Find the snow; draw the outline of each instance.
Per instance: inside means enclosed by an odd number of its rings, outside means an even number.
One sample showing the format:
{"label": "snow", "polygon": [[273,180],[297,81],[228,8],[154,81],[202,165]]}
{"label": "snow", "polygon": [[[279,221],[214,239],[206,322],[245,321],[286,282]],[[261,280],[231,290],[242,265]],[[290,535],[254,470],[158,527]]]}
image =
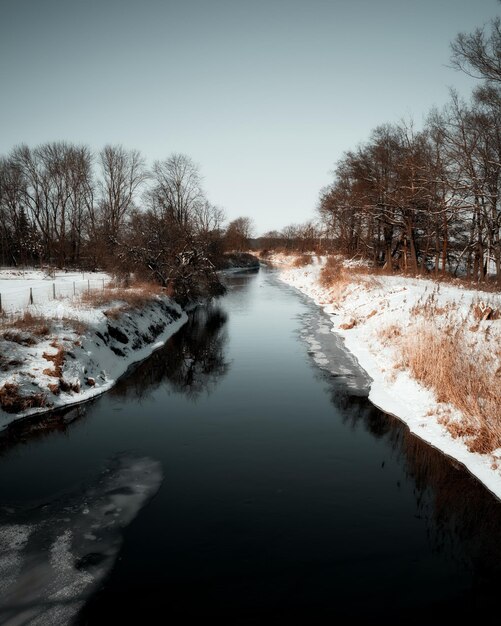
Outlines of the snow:
{"label": "snow", "polygon": [[72,493],[65,494],[40,506],[32,505],[25,509],[3,508],[0,512],[0,611],[3,617],[3,623],[47,625],[71,623],[90,595],[96,591],[112,568],[122,545],[123,531],[158,490],[163,479],[161,464],[151,458],[122,455],[110,460],[102,472],[87,484],[81,485]]}
{"label": "snow", "polygon": [[[18,332],[13,328],[14,339],[4,332],[0,339],[0,390],[6,383],[16,385],[21,396],[44,395],[44,407],[33,407],[14,413],[0,409],[0,429],[22,417],[82,402],[109,390],[133,363],[143,360],[160,347],[187,321],[187,314],[168,296],[158,295],[138,309],[126,307],[118,300],[101,307],[93,307],[84,304],[77,299],[50,300],[42,304],[28,307],[31,313],[50,320],[50,333],[45,336],[37,336],[29,332]],[[57,372],[51,359],[60,351],[65,356],[60,376]],[[61,377],[69,389],[60,388]]]}
{"label": "snow", "polygon": [[0,291],[2,310],[8,313],[25,310],[30,303],[30,288],[34,304],[39,305],[54,299],[54,286],[56,298],[70,298],[89,289],[94,290],[101,289],[110,281],[110,276],[102,272],[69,272],[59,271],[50,276],[41,270],[30,269],[26,270],[20,269],[0,269]]}
{"label": "snow", "polygon": [[[353,279],[336,298],[318,282],[324,260],[314,257],[311,265],[294,269],[286,257],[275,255],[271,259],[283,281],[310,297],[330,316],[333,332],[342,337],[346,347],[372,379],[369,398],[375,405],[405,422],[414,434],[461,463],[495,495],[501,499],[501,449],[485,454],[470,452],[464,440],[452,436],[437,419],[446,412],[456,418],[461,416],[455,408],[438,402],[433,392],[412,378],[409,372],[397,367],[398,355],[393,346],[383,343],[380,330],[392,325],[406,328],[418,323],[412,308],[432,297],[436,305],[448,311],[448,319],[464,324],[471,312],[471,307],[483,299],[501,309],[501,299],[498,295],[471,290],[450,284],[438,284],[431,280],[398,276],[366,276],[361,280]],[[486,346],[497,348],[497,359],[493,358],[493,368],[485,376],[494,376],[496,368],[500,368],[501,320],[477,322],[477,328],[469,328],[466,332],[467,339],[480,351]]]}

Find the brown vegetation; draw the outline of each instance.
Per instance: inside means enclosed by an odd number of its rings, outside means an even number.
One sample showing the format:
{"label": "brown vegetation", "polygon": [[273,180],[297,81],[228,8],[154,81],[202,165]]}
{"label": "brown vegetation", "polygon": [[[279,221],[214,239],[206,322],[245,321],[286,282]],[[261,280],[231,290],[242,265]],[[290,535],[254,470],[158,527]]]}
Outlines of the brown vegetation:
{"label": "brown vegetation", "polygon": [[339,328],[343,330],[350,330],[356,326],[358,321],[353,318],[350,318],[350,320],[344,323],[340,324]]}
{"label": "brown vegetation", "polygon": [[115,319],[119,316],[120,311],[135,309],[140,308],[155,299],[158,295],[162,294],[167,295],[169,291],[156,284],[143,282],[135,284],[133,287],[118,287],[108,286],[101,290],[85,292],[80,297],[82,303],[94,307],[103,307],[118,302],[121,304],[117,307],[113,307],[105,311],[105,314]]}
{"label": "brown vegetation", "polygon": [[[395,365],[396,369],[407,369],[415,379],[434,392],[438,402],[455,407],[461,414],[461,418],[453,417],[453,410],[441,410],[437,421],[445,426],[453,437],[463,437],[472,452],[489,453],[501,446],[501,368],[495,371],[501,356],[501,349],[490,338],[490,323],[485,321],[485,313],[490,307],[474,304],[465,319],[459,316],[456,303],[450,302],[443,306],[437,305],[437,291],[433,291],[425,300],[411,307],[411,315],[416,319],[415,323],[404,329],[400,324],[392,324],[378,331],[379,339],[383,345],[396,347],[401,360]],[[470,331],[484,330],[483,335],[476,340],[466,332],[472,317],[478,322]]]}
{"label": "brown vegetation", "polygon": [[[470,450],[474,452],[488,453],[501,446],[501,383],[493,378],[491,355],[472,350],[462,327],[456,328],[449,326],[442,330],[422,326],[417,331],[405,333],[399,343],[403,366],[409,369],[414,378],[435,392],[438,402],[451,404],[463,414],[461,421],[457,421],[446,416],[441,420],[454,437],[465,437]],[[402,332],[394,328],[387,330],[386,337],[397,336]]]}
{"label": "brown vegetation", "polygon": [[[0,332],[5,337],[6,334],[13,330],[19,332],[28,333],[33,336],[38,337],[42,337],[47,336],[50,332],[50,325],[46,317],[35,315],[28,311],[25,311],[22,315],[14,317],[4,318],[0,321]],[[12,341],[16,339],[8,339]]]}
{"label": "brown vegetation", "polygon": [[478,321],[495,320],[500,319],[501,314],[499,310],[493,306],[489,305],[482,301],[473,304],[473,314],[474,318]]}
{"label": "brown vegetation", "polygon": [[65,352],[63,347],[58,345],[57,343],[52,346],[57,348],[57,352],[54,354],[50,354],[46,352],[43,353],[43,358],[53,363],[54,366],[53,369],[47,368],[43,370],[43,374],[53,377],[62,378],[62,367],[64,363],[65,357]]}
{"label": "brown vegetation", "polygon": [[[83,335],[88,329],[88,325],[84,322],[80,320],[73,318],[68,317],[64,317],[62,320],[65,326],[72,330],[76,335]],[[70,338],[66,338],[66,340],[70,341]]]}
{"label": "brown vegetation", "polygon": [[[418,325],[404,331],[400,326],[393,324],[380,331],[379,335],[383,345],[393,344],[400,351],[401,361],[397,366],[408,369],[413,377],[435,393],[438,402],[452,405],[462,413],[461,421],[454,419],[446,412],[441,415],[439,421],[444,424],[453,437],[464,437],[471,452],[489,453],[501,446],[501,395],[499,391],[501,383],[500,376],[492,371],[493,360],[501,355],[501,351],[496,355],[485,353],[479,350],[477,346],[469,344],[464,325],[448,323],[441,329],[427,321],[423,324]],[[431,307],[424,307],[427,317]]]}
{"label": "brown vegetation", "polygon": [[312,260],[312,259],[311,255],[306,254],[302,254],[302,255],[297,256],[292,263],[293,267],[297,268],[304,267],[311,264]]}
{"label": "brown vegetation", "polygon": [[342,258],[338,256],[328,256],[325,264],[321,271],[319,283],[325,288],[330,288],[341,285],[344,286],[349,282],[343,263]]}
{"label": "brown vegetation", "polygon": [[0,406],[6,413],[18,413],[30,408],[46,406],[47,402],[46,395],[43,393],[36,393],[26,396],[21,395],[18,385],[13,383],[5,383],[0,389]]}
{"label": "brown vegetation", "polygon": [[342,296],[343,292],[350,283],[363,283],[367,286],[376,285],[378,280],[371,276],[369,268],[362,266],[352,266],[346,267],[344,258],[339,255],[332,255],[327,257],[326,262],[320,273],[319,283],[324,288],[328,290],[333,300],[337,300]]}

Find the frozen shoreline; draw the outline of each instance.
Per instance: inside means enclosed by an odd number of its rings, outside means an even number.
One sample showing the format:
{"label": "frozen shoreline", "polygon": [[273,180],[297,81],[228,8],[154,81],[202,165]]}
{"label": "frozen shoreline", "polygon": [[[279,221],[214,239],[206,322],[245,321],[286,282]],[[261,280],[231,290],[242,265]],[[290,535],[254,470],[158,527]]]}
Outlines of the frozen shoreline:
{"label": "frozen shoreline", "polygon": [[[392,298],[401,301],[402,295],[407,300],[412,300],[412,292],[418,280],[401,278],[393,282],[392,289],[379,290],[377,300],[367,292],[365,298],[359,285],[347,286],[348,293],[352,290],[352,297],[348,301],[338,300],[332,303],[327,290],[318,283],[321,266],[316,262],[310,266],[295,268],[278,266],[278,277],[310,298],[325,311],[332,323],[331,331],[342,337],[347,350],[354,356],[373,381],[370,388],[369,399],[374,405],[404,422],[413,434],[460,463],[500,500],[501,498],[501,449],[489,454],[471,453],[463,440],[454,437],[436,420],[443,408],[437,401],[432,391],[425,388],[404,371],[391,372],[395,358],[390,349],[384,348],[376,339],[375,330],[394,320],[396,310],[399,315],[399,306],[384,308],[379,298]],[[351,320],[355,309],[366,316],[365,322],[344,329],[340,327],[347,320]],[[422,289],[426,289],[426,281],[422,281]],[[417,300],[420,295],[415,287]],[[408,285],[403,284],[407,279]]]}

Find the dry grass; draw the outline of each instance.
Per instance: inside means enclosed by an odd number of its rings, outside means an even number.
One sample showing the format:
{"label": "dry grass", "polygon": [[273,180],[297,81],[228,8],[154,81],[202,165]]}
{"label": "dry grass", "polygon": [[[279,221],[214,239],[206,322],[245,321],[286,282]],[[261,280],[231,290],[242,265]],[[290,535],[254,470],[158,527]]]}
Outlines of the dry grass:
{"label": "dry grass", "polygon": [[430,321],[441,316],[446,318],[457,311],[458,306],[456,302],[452,301],[447,302],[444,306],[439,306],[437,302],[438,294],[438,290],[434,290],[429,294],[424,299],[420,300],[409,310],[412,317],[420,316],[426,320]]}
{"label": "dry grass", "polygon": [[[444,424],[453,437],[463,437],[471,452],[489,453],[501,447],[501,346],[494,340],[495,334],[489,320],[496,320],[501,306],[495,297],[489,297],[489,302],[475,302],[469,312],[462,312],[458,302],[449,301],[443,305],[440,301],[440,286],[431,291],[410,309],[412,320],[409,329],[396,322],[378,331],[381,345],[394,347],[398,353],[398,359],[394,366],[393,376],[400,369],[407,369],[412,376],[426,387],[434,391],[438,402],[451,407],[450,411],[442,411],[439,421]],[[363,282],[366,287],[377,286],[377,275],[383,272],[360,266],[351,267],[339,256],[329,256],[320,276],[320,284],[330,292],[332,299],[347,297],[346,287],[352,282]],[[466,330],[473,320],[477,325],[469,330],[482,330],[474,337]],[[457,419],[455,409],[463,415],[462,419]],[[373,316],[378,312],[374,309],[366,318]]]}
{"label": "dry grass", "polygon": [[115,307],[108,310],[113,317],[113,312],[117,309],[121,311],[140,308],[155,299],[159,294],[170,295],[167,290],[156,284],[150,283],[139,283],[130,288],[107,286],[102,290],[86,292],[80,295],[80,300],[84,305],[94,307],[103,307],[118,301],[124,303],[119,307]]}
{"label": "dry grass", "polygon": [[[501,348],[492,338],[490,324],[483,321],[488,306],[473,303],[468,313],[460,315],[457,303],[453,301],[438,305],[438,289],[434,291],[411,308],[411,317],[419,319],[405,329],[400,324],[392,324],[380,330],[378,336],[384,346],[395,346],[399,352],[400,360],[395,365],[395,370],[407,369],[415,379],[434,392],[438,402],[450,405],[463,414],[461,419],[454,418],[451,413],[443,412],[438,421],[444,425],[453,437],[464,438],[471,452],[489,453],[501,446],[501,370],[497,365],[501,359]],[[484,334],[472,335],[470,331],[480,331]],[[473,319],[476,323],[467,330]]]}
{"label": "dry grass", "polygon": [[328,291],[333,301],[341,299],[345,290],[349,284],[358,283],[363,283],[368,288],[374,288],[378,286],[377,279],[368,274],[368,267],[355,265],[346,267],[344,263],[344,259],[339,255],[327,256],[326,263],[322,269],[320,275],[319,282],[322,287]]}
{"label": "dry grass", "polygon": [[[463,414],[463,419],[459,422],[446,417],[442,421],[453,436],[465,438],[469,449],[473,452],[489,453],[501,446],[501,380],[492,371],[492,358],[469,345],[463,327],[456,328],[450,326],[441,331],[421,327],[417,333],[403,335],[400,342],[403,366],[409,369],[415,379],[435,392],[438,402],[451,404]],[[390,336],[397,331],[389,330]]]}
{"label": "dry grass", "polygon": [[312,256],[307,254],[303,254],[301,255],[296,257],[291,266],[297,268],[304,267],[311,264],[312,262]]}
{"label": "dry grass", "polygon": [[0,406],[6,413],[17,413],[35,407],[45,407],[47,399],[45,393],[35,393],[27,396],[23,396],[20,394],[19,385],[12,383],[5,383],[0,389]]}
{"label": "dry grass", "polygon": [[320,275],[320,279],[319,281],[322,287],[330,289],[334,287],[346,286],[350,280],[348,276],[342,260],[339,256],[328,256],[326,262],[326,263],[322,269]]}
{"label": "dry grass", "polygon": [[461,287],[471,290],[475,290],[493,293],[499,293],[501,290],[501,283],[493,277],[491,277],[479,283],[478,279],[455,276],[447,271],[445,274],[440,273],[436,274],[432,271],[422,276],[440,283],[443,283]]}
{"label": "dry grass", "polygon": [[15,317],[3,318],[0,322],[0,332],[4,337],[5,334],[13,331],[27,333],[35,337],[44,337],[48,335],[51,329],[47,318],[39,315],[33,315],[30,311],[25,311],[21,316]]}
{"label": "dry grass", "polygon": [[120,317],[123,311],[123,307],[112,307],[114,308],[107,309],[103,311],[104,315],[109,319],[118,320]]}
{"label": "dry grass", "polygon": [[88,329],[88,325],[84,322],[75,318],[63,317],[62,320],[65,326],[72,330],[76,335],[83,335]]}
{"label": "dry grass", "polygon": [[381,343],[385,346],[392,344],[394,344],[397,339],[401,337],[402,333],[402,327],[396,324],[391,324],[378,330],[378,337]]}

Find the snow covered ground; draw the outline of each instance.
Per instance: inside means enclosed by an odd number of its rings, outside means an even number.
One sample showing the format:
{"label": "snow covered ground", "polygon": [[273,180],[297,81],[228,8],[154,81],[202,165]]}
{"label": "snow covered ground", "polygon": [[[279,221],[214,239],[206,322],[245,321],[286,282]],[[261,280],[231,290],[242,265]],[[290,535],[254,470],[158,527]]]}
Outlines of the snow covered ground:
{"label": "snow covered ground", "polygon": [[[439,314],[434,322],[438,325],[448,323],[464,324],[466,331],[465,340],[471,344],[480,357],[483,350],[491,350],[490,368],[484,374],[490,377],[499,377],[501,370],[501,320],[481,321],[470,320],[473,308],[483,300],[501,310],[501,300],[499,295],[475,291],[444,283],[438,284],[431,280],[398,276],[365,276],[357,274],[337,291],[322,287],[319,278],[324,261],[314,257],[312,264],[294,268],[291,259],[280,255],[275,255],[270,259],[279,270],[280,278],[313,299],[329,315],[332,322],[332,331],[342,336],[346,346],[373,380],[369,397],[374,404],[404,421],[413,433],[462,463],[489,489],[501,499],[501,447],[488,454],[471,452],[463,439],[452,436],[441,418],[447,414],[449,420],[462,419],[456,408],[438,401],[434,393],[412,378],[409,371],[399,365],[400,356],[396,345],[391,342],[391,332],[384,333],[385,329],[410,329],[418,333],[420,325],[429,323],[419,315],[420,307],[431,302]],[[500,421],[501,416],[492,416]]]}
{"label": "snow covered ground", "polygon": [[[164,295],[151,295],[135,306],[123,302],[118,291],[117,300],[113,301],[114,290],[109,290],[111,300],[99,305],[92,305],[76,298],[51,300],[28,308],[28,317],[21,323],[4,318],[0,327],[0,428],[23,416],[84,401],[110,389],[131,364],[144,359],[157,349],[187,321],[187,315],[173,300]],[[44,280],[30,277],[26,280]]]}
{"label": "snow covered ground", "polygon": [[99,272],[69,272],[59,271],[49,275],[41,270],[11,268],[7,269],[0,269],[0,285],[1,307],[3,311],[10,313],[26,309],[30,303],[30,292],[35,305],[42,305],[54,299],[54,293],[57,298],[72,298],[77,294],[90,290],[100,289],[109,282],[110,278],[108,274]]}

